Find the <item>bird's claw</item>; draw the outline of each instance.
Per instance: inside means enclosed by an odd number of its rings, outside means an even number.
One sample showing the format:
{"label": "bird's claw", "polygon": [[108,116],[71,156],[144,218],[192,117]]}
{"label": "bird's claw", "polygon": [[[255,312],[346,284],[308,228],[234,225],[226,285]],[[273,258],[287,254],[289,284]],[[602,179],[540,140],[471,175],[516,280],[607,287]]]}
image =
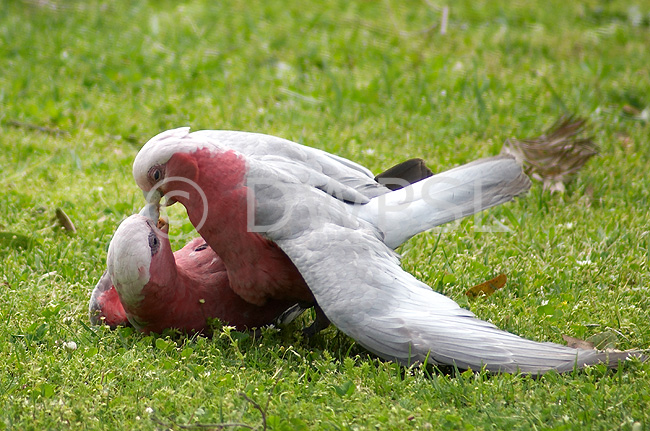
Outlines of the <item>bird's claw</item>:
{"label": "bird's claw", "polygon": [[320,307],[317,304],[313,306],[316,313],[314,321],[311,325],[303,329],[302,333],[305,338],[310,338],[326,328],[330,325],[330,321]]}

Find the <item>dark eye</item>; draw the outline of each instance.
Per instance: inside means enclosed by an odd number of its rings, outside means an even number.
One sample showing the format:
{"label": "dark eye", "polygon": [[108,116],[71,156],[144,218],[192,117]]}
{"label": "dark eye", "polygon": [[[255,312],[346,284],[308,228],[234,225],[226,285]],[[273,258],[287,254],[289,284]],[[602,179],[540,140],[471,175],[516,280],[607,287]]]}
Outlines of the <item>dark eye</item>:
{"label": "dark eye", "polygon": [[149,174],[149,176],[151,180],[155,183],[159,182],[162,178],[163,174],[162,170],[160,166],[154,166],[150,169]]}
{"label": "dark eye", "polygon": [[153,231],[149,232],[148,240],[151,253],[152,256],[156,254],[160,247],[160,242],[159,240]]}
{"label": "dark eye", "polygon": [[204,243],[200,245],[194,250],[196,252],[201,251],[207,249],[208,246],[207,243]]}

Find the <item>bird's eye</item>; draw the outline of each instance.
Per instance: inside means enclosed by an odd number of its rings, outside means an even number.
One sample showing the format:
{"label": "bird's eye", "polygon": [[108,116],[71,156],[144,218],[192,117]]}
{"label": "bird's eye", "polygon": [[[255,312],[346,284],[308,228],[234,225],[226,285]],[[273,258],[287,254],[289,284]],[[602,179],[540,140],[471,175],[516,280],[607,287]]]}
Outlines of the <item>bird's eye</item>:
{"label": "bird's eye", "polygon": [[158,251],[160,247],[160,242],[158,238],[155,233],[152,230],[149,234],[148,239],[149,245],[151,252],[151,256],[155,255]]}
{"label": "bird's eye", "polygon": [[162,178],[163,174],[162,170],[160,166],[154,166],[150,169],[149,174],[149,178],[155,183],[159,182]]}

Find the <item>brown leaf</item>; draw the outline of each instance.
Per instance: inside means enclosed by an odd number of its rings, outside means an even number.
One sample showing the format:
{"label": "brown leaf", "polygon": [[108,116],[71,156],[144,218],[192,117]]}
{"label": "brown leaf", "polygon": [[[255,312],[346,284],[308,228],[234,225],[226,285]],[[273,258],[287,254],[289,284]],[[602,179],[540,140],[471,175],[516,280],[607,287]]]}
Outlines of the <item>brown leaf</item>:
{"label": "brown leaf", "polygon": [[61,226],[69,233],[76,233],[76,229],[73,223],[66,213],[60,208],[56,208],[55,213],[56,219]]}
{"label": "brown leaf", "polygon": [[568,347],[573,347],[571,348],[590,350],[595,349],[594,344],[587,341],[576,338],[566,335],[562,335],[562,337],[565,341],[566,342]]}
{"label": "brown leaf", "polygon": [[607,351],[618,352],[619,350],[614,349],[618,341],[618,336],[615,331],[607,330],[593,335],[584,340],[565,335],[561,335],[569,347],[584,349],[606,350]]}
{"label": "brown leaf", "polygon": [[507,278],[506,274],[501,274],[496,277],[483,283],[474,286],[466,291],[466,295],[471,298],[476,298],[480,296],[487,297],[491,295],[497,290],[502,288],[506,284]]}

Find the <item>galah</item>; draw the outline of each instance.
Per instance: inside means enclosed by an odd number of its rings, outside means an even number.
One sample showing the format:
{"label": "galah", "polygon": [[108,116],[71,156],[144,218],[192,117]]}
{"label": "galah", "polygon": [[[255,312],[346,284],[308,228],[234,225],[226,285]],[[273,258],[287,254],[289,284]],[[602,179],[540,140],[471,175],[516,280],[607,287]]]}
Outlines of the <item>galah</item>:
{"label": "galah", "polygon": [[241,132],[215,131],[190,132],[187,127],[164,132],[151,139],[135,157],[133,176],[152,206],[158,204],[163,195],[186,206],[189,218],[204,239],[222,258],[233,290],[248,302],[260,304],[283,293],[293,300],[309,300],[312,295],[330,322],[377,356],[405,364],[424,362],[500,372],[539,374],[552,370],[563,372],[600,362],[613,366],[633,354],[624,352],[608,353],[528,340],[496,328],[402,270],[392,248],[419,232],[509,200],[528,189],[530,182],[514,159],[503,156],[476,161],[387,194],[363,168],[351,162],[279,138]]}
{"label": "galah", "polygon": [[[177,329],[189,332],[207,333],[210,329],[210,321],[215,319],[241,330],[255,328],[275,323],[280,319],[284,323],[299,315],[304,308],[290,302],[271,299],[261,306],[248,303],[230,289],[223,263],[217,254],[201,239],[193,239],[186,246],[172,254],[166,230],[170,227],[165,224],[162,231],[156,226],[159,215],[156,208],[147,205],[141,212],[126,219],[115,232],[109,248],[108,266],[112,273],[107,270],[102,276],[93,291],[89,305],[89,316],[92,324],[106,324],[112,328],[132,325],[143,332],[160,332],[165,329]],[[388,186],[395,189],[431,176],[431,172],[421,159],[409,159],[375,176],[375,181],[388,181]],[[136,295],[130,293],[135,289]]]}
{"label": "galah", "polygon": [[217,318],[241,330],[268,325],[295,303],[290,301],[271,300],[262,306],[248,303],[230,289],[227,274],[221,258],[200,238],[195,238],[177,252],[172,253],[168,235],[156,226],[155,222],[139,213],[129,217],[119,225],[109,246],[107,261],[108,272],[118,294],[129,321],[138,330],[159,333],[168,328],[174,328],[186,332],[204,332],[209,329],[210,320]]}
{"label": "galah", "polygon": [[[157,203],[166,194],[168,204],[179,201],[186,207],[190,220],[204,238],[224,261],[232,288],[247,301],[261,305],[271,297],[290,297],[303,302],[313,302],[313,294],[294,264],[267,232],[255,232],[265,228],[256,222],[258,207],[274,206],[278,211],[290,210],[294,201],[301,199],[305,192],[319,190],[326,202],[338,201],[357,205],[348,205],[346,211],[360,211],[370,217],[388,202],[387,212],[376,222],[384,225],[392,223],[401,225],[396,229],[387,227],[381,232],[388,247],[394,248],[416,233],[446,222],[455,220],[509,200],[528,189],[529,181],[514,160],[504,156],[473,163],[420,183],[416,188],[404,188],[401,200],[412,199],[420,204],[410,205],[406,202],[389,202],[371,199],[386,195],[389,189],[375,180],[370,171],[356,163],[328,153],[273,136],[242,132],[220,131],[200,131],[190,134],[188,127],[165,132],[153,138],[141,149],[134,162],[133,172],[135,180],[150,202]],[[440,195],[419,199],[424,191],[434,193],[438,189],[446,189]],[[299,194],[293,197],[286,196],[292,187],[298,187]],[[267,200],[250,205],[248,199],[258,199],[263,196]],[[414,208],[424,213],[415,217]],[[464,175],[459,179],[453,177],[461,171]],[[310,216],[305,210],[300,216]]]}

